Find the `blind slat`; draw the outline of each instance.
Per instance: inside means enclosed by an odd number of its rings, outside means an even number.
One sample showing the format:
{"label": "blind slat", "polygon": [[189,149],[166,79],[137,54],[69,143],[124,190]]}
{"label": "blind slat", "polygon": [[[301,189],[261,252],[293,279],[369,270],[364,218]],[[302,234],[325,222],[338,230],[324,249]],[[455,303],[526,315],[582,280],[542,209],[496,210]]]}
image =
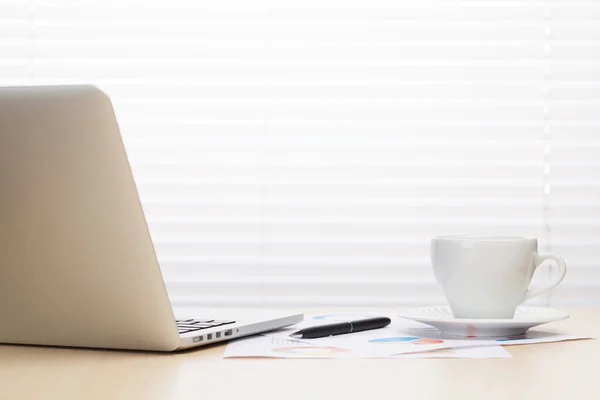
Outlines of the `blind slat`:
{"label": "blind slat", "polygon": [[538,236],[541,251],[554,251],[566,257],[568,270],[564,283],[534,304],[600,304],[600,267],[596,258],[600,250],[600,96],[600,4],[596,1],[449,1],[347,0],[341,7],[339,0],[271,1],[158,1],[110,0],[92,3],[69,0],[4,0],[0,5],[0,85],[96,84],[111,96],[148,223],[171,297],[176,304],[289,306],[306,305],[424,305],[444,302],[429,262],[429,238],[443,233]]}

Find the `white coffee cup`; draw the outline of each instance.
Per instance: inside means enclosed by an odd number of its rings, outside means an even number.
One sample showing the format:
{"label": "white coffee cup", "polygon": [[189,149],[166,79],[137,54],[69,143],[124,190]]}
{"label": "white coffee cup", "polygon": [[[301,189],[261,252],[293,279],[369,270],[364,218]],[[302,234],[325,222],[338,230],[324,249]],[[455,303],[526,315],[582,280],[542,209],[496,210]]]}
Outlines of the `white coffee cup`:
{"label": "white coffee cup", "polygon": [[[565,276],[566,266],[564,258],[552,253],[537,253],[538,243],[536,238],[516,237],[439,236],[431,240],[431,259],[436,279],[443,288],[447,300],[455,318],[494,319],[508,319],[513,317],[517,307],[525,301],[541,294],[557,286]],[[529,287],[535,270],[546,260],[552,260],[557,266],[558,273],[551,281],[533,292]]]}

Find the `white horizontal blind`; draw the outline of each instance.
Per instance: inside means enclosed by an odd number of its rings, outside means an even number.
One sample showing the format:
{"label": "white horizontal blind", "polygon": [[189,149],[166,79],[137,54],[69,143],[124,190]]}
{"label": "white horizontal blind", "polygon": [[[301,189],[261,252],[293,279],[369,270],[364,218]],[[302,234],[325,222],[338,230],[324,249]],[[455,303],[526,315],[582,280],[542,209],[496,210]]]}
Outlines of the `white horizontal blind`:
{"label": "white horizontal blind", "polygon": [[95,83],[112,97],[170,295],[175,302],[217,305],[285,305],[322,304],[377,305],[430,304],[444,301],[429,265],[429,237],[440,234],[463,233],[532,235],[540,238],[541,249],[555,251],[567,257],[569,272],[563,284],[540,302],[590,304],[600,302],[600,135],[600,4],[596,1],[410,1],[406,0],[202,1],[36,1],[0,0],[0,83],[4,85],[78,83]]}

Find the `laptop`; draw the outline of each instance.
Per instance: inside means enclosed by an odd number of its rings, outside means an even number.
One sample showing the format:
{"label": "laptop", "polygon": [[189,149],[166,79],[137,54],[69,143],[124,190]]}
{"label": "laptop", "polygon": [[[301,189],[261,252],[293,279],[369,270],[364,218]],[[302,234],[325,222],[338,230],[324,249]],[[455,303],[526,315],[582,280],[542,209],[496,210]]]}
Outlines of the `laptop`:
{"label": "laptop", "polygon": [[15,344],[156,351],[175,351],[259,333],[295,324],[303,320],[303,314],[206,308],[182,315],[174,315],[160,268],[110,99],[98,88],[90,86],[0,87],[0,343]]}

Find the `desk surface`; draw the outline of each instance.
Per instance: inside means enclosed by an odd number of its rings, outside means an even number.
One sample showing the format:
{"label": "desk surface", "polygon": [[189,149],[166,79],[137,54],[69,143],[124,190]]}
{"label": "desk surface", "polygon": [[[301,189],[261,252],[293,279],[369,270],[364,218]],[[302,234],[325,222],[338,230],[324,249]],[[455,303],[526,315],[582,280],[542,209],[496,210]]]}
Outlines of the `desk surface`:
{"label": "desk surface", "polygon": [[[13,346],[0,346],[0,399],[42,399],[46,400],[95,399],[148,399],[152,400],[197,399],[213,396],[242,399],[373,399],[377,398],[412,399],[575,399],[600,399],[600,339],[509,347],[513,359],[362,359],[358,360],[222,359],[224,344],[176,354],[167,354]],[[567,309],[572,314],[570,319],[544,326],[544,330],[600,337],[600,308]]]}

